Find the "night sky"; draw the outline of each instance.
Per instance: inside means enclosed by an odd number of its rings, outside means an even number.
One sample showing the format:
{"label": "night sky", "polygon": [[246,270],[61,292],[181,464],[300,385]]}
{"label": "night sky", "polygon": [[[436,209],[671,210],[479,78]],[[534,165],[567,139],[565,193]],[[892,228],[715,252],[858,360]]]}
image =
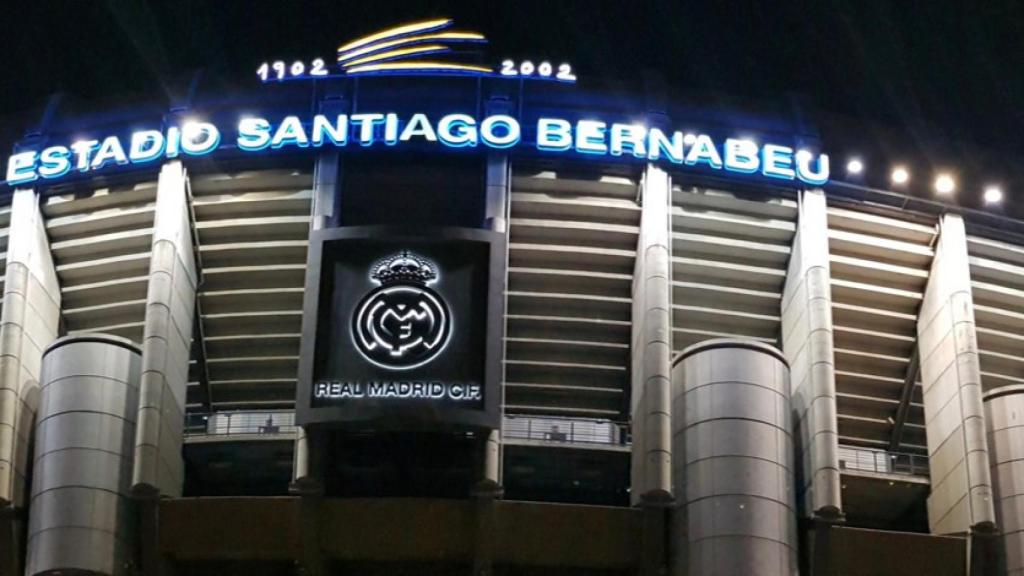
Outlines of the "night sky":
{"label": "night sky", "polygon": [[942,168],[954,169],[960,182],[958,202],[973,206],[983,184],[993,181],[1024,200],[1024,2],[1010,0],[946,1],[823,0],[791,3],[741,0],[692,2],[617,1],[341,1],[65,1],[8,1],[0,25],[4,82],[0,97],[0,144],[6,151],[54,91],[85,101],[158,101],[186,82],[196,69],[246,86],[261,61],[329,56],[340,42],[392,25],[426,17],[452,16],[458,27],[486,33],[491,55],[572,61],[585,88],[636,90],[653,76],[665,82],[673,93],[743,101],[776,109],[797,104],[821,117],[838,118],[843,128],[826,130],[826,151],[834,155],[833,175],[841,178],[847,152],[864,155],[870,175],[883,185],[893,162],[908,163],[916,177],[911,193],[928,196],[932,171]]}

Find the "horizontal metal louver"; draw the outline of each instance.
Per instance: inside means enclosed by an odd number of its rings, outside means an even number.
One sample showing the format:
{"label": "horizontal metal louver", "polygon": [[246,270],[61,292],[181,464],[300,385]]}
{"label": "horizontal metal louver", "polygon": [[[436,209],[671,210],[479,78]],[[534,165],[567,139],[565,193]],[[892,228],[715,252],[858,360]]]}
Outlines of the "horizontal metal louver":
{"label": "horizontal metal louver", "polygon": [[66,194],[46,196],[41,206],[46,222],[52,255],[61,287],[63,320],[68,333],[101,332],[117,335],[138,342],[142,341],[157,184],[151,181],[122,187],[76,190]]}
{"label": "horizontal metal louver", "polygon": [[[842,444],[887,448],[892,437],[894,421],[916,340],[917,316],[934,254],[935,227],[831,206],[828,210],[829,240],[839,436]],[[923,409],[919,381],[915,388],[900,447],[904,451],[926,452]]]}
{"label": "horizontal metal louver", "polygon": [[676,353],[697,342],[720,337],[740,337],[776,344],[781,330],[780,306],[795,226],[797,207],[794,201],[777,198],[766,199],[747,197],[727,191],[676,185],[672,193],[672,268],[673,348]]}
{"label": "horizontal metal louver", "polygon": [[968,236],[968,247],[975,315],[983,389],[989,390],[1009,385],[1024,385],[1024,247],[977,236]]}
{"label": "horizontal metal louver", "polygon": [[199,382],[208,376],[210,408],[219,410],[294,406],[312,193],[312,171],[277,170],[194,176],[190,179],[203,276],[198,292],[205,356],[205,375],[194,348],[188,401],[192,408],[206,401]]}
{"label": "horizontal metal louver", "polygon": [[546,172],[516,171],[513,175],[509,229],[509,252],[505,378],[505,412],[510,414],[561,415],[625,420],[629,374],[632,284],[641,209],[636,203],[637,181],[624,177],[595,175],[591,179]]}

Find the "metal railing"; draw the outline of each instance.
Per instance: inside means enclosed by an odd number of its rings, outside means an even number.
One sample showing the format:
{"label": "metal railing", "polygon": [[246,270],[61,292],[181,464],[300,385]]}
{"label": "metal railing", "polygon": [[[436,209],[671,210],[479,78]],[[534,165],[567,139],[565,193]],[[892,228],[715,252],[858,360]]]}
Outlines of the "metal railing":
{"label": "metal railing", "polygon": [[925,477],[929,476],[928,460],[927,456],[859,447],[839,446],[839,461],[840,469],[844,471],[860,471],[890,474]]}
{"label": "metal railing", "polygon": [[270,435],[293,434],[297,428],[295,424],[293,411],[266,411],[215,412],[211,413],[191,413],[186,415],[185,436],[236,435],[261,434]]}
{"label": "metal railing", "polygon": [[508,439],[531,440],[558,443],[578,443],[612,445],[624,444],[625,438],[622,425],[612,421],[536,416],[505,416],[503,423],[502,437]]}
{"label": "metal railing", "polygon": [[[626,445],[625,426],[614,421],[538,416],[505,416],[503,424],[503,437],[509,439],[571,444]],[[293,434],[297,429],[292,411],[249,411],[198,413],[186,414],[185,436],[249,435],[270,434]]]}

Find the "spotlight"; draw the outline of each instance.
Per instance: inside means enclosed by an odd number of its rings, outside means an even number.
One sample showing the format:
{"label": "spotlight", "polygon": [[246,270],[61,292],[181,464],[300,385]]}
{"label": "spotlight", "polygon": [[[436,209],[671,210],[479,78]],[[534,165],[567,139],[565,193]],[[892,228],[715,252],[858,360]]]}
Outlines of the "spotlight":
{"label": "spotlight", "polygon": [[896,167],[893,171],[891,175],[891,179],[894,184],[904,184],[908,181],[910,177],[909,173],[905,168],[901,167]]}
{"label": "spotlight", "polygon": [[862,161],[856,158],[852,158],[854,159],[849,160],[846,166],[846,170],[849,174],[854,175],[858,175],[862,173],[864,167]]}
{"label": "spotlight", "polygon": [[1002,203],[1003,197],[1003,192],[1000,187],[992,185],[985,188],[983,195],[984,202],[989,205]]}
{"label": "spotlight", "polygon": [[953,178],[948,174],[939,174],[934,183],[934,188],[936,192],[943,195],[952,193],[955,190],[956,184]]}

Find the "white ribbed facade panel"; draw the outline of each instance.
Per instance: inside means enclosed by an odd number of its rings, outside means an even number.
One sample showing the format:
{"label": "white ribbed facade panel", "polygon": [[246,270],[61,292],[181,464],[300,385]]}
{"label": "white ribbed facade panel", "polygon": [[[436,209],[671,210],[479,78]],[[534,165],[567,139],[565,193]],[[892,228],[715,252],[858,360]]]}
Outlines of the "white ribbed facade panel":
{"label": "white ribbed facade panel", "polygon": [[47,196],[41,204],[61,289],[63,318],[67,333],[100,332],[121,336],[136,342],[142,341],[157,184],[155,180],[126,186],[78,190],[64,194]]}
{"label": "white ribbed facade panel", "polygon": [[1019,245],[977,236],[967,236],[967,243],[982,388],[984,395],[987,444],[997,526],[1001,534],[1007,574],[1024,574],[1024,447],[1020,441],[1024,428],[1024,328],[1024,249]]}
{"label": "white ribbed facade panel", "polygon": [[[904,382],[907,378],[915,341],[917,314],[933,257],[934,225],[909,222],[833,206],[829,210],[829,253],[831,270],[839,440],[841,444],[887,448],[892,436]],[[920,386],[916,383],[899,450],[925,453],[924,420]]]}
{"label": "white ribbed facade panel", "polygon": [[1024,385],[1024,247],[1001,241],[975,236],[968,236],[968,249],[971,274],[971,287],[975,308],[975,316],[983,384],[985,391],[1009,385]]}
{"label": "white ribbed facade panel", "polygon": [[514,171],[510,203],[505,379],[505,413],[538,414],[603,418],[626,421],[633,275],[641,210],[637,204],[638,182],[631,178],[594,174],[590,179],[545,172]]}
{"label": "white ribbed facade panel", "polygon": [[[212,410],[266,407],[291,407],[294,402],[301,328],[302,302],[312,198],[312,166],[307,170],[275,170],[192,176],[190,182],[202,271],[198,300],[201,316],[206,371],[195,361],[189,383],[194,388],[207,376]],[[203,391],[197,389],[189,395],[189,405],[206,402]]]}
{"label": "white ribbed facade panel", "polygon": [[677,184],[672,191],[673,349],[678,352],[695,343],[712,338],[729,337],[748,338],[774,345],[779,341],[781,327],[780,307],[795,225],[797,206],[794,200],[742,194]]}

